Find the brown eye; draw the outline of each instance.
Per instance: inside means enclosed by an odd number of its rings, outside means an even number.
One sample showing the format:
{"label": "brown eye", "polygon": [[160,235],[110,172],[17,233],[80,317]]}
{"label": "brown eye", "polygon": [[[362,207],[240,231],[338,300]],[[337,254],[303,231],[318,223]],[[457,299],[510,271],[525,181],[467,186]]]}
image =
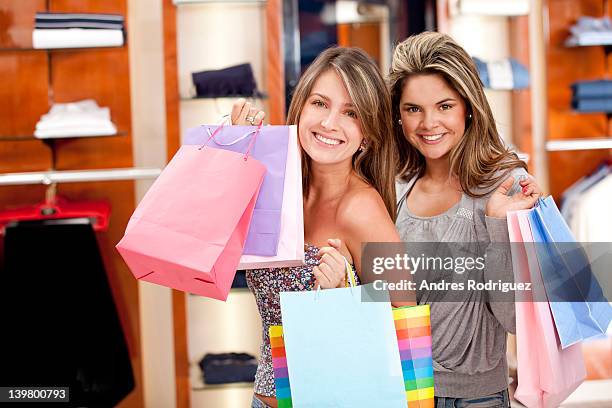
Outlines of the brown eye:
{"label": "brown eye", "polygon": [[312,104],[315,106],[320,107],[324,107],[326,106],[324,102],[320,100],[317,99],[312,102]]}

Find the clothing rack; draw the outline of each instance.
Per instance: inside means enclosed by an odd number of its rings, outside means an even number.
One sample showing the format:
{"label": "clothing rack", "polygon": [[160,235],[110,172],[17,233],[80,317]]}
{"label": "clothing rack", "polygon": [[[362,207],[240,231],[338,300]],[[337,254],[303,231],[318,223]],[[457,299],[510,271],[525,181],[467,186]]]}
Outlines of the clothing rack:
{"label": "clothing rack", "polygon": [[122,169],[81,170],[34,172],[0,174],[0,185],[15,185],[38,184],[51,185],[57,183],[86,182],[95,181],[115,181],[126,180],[149,179],[154,179],[161,173],[161,169],[155,168],[126,168]]}
{"label": "clothing rack", "polygon": [[209,3],[213,4],[218,3],[232,3],[253,4],[262,4],[266,2],[266,0],[223,0],[225,1],[219,0],[173,0],[173,4],[176,6],[187,4],[204,4]]}

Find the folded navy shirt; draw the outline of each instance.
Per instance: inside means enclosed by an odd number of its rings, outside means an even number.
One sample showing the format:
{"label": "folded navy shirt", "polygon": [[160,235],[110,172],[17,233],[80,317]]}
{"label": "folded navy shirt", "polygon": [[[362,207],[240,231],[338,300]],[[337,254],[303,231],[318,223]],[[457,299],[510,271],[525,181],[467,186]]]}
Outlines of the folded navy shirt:
{"label": "folded navy shirt", "polygon": [[258,363],[255,357],[246,353],[223,353],[219,354],[207,354],[200,360],[199,365],[203,373],[205,384],[219,384],[241,382],[254,382],[255,375]]}
{"label": "folded navy shirt", "polygon": [[253,72],[250,64],[246,63],[218,70],[209,70],[192,73],[192,78],[196,91],[197,97],[217,97],[240,96],[252,96],[256,97],[262,95],[257,91],[257,87]]}

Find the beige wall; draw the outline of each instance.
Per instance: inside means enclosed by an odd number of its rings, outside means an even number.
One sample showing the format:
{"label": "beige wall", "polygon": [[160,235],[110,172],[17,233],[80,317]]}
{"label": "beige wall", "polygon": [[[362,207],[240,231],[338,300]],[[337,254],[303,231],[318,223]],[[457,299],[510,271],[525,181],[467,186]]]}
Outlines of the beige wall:
{"label": "beige wall", "polygon": [[[449,34],[464,47],[469,54],[486,61],[497,61],[510,56],[509,41],[509,22],[507,17],[495,16],[457,15],[452,19]],[[485,93],[491,107],[499,131],[503,139],[508,142],[512,142],[513,121],[512,108],[512,96],[511,91],[498,91],[486,89]]]}
{"label": "beige wall", "polygon": [[[259,90],[267,90],[264,60],[266,55],[265,44],[265,3],[237,3],[223,4],[214,3],[210,4],[191,4],[177,7],[177,55],[179,91],[182,99],[195,96],[195,89],[192,84],[191,73],[205,70],[213,70],[244,63],[250,62]],[[217,123],[221,116],[230,112],[235,98],[217,98],[212,99],[182,100],[180,111],[180,123],[181,135],[189,128],[205,123]],[[260,101],[255,102],[267,111],[267,106]]]}
{"label": "beige wall", "polygon": [[[163,168],[166,161],[166,149],[163,42],[162,9],[161,0],[128,0],[128,38],[130,62],[133,154],[135,167],[154,167]],[[170,289],[141,281],[139,285],[140,320],[145,408],[172,408],[176,406],[172,306]],[[140,200],[150,185],[152,181],[137,181],[136,186],[136,201]]]}

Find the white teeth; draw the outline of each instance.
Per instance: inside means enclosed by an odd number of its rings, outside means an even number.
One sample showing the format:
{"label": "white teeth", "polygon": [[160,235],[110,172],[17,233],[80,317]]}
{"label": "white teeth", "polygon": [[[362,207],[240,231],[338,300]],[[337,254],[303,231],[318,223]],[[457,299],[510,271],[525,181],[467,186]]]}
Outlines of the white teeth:
{"label": "white teeth", "polygon": [[320,141],[326,144],[331,145],[336,145],[340,144],[340,141],[338,140],[326,138],[318,134],[315,134],[315,138]]}
{"label": "white teeth", "polygon": [[427,136],[424,135],[422,136],[425,140],[430,141],[436,141],[440,139],[443,135],[444,134],[439,134],[435,135]]}

